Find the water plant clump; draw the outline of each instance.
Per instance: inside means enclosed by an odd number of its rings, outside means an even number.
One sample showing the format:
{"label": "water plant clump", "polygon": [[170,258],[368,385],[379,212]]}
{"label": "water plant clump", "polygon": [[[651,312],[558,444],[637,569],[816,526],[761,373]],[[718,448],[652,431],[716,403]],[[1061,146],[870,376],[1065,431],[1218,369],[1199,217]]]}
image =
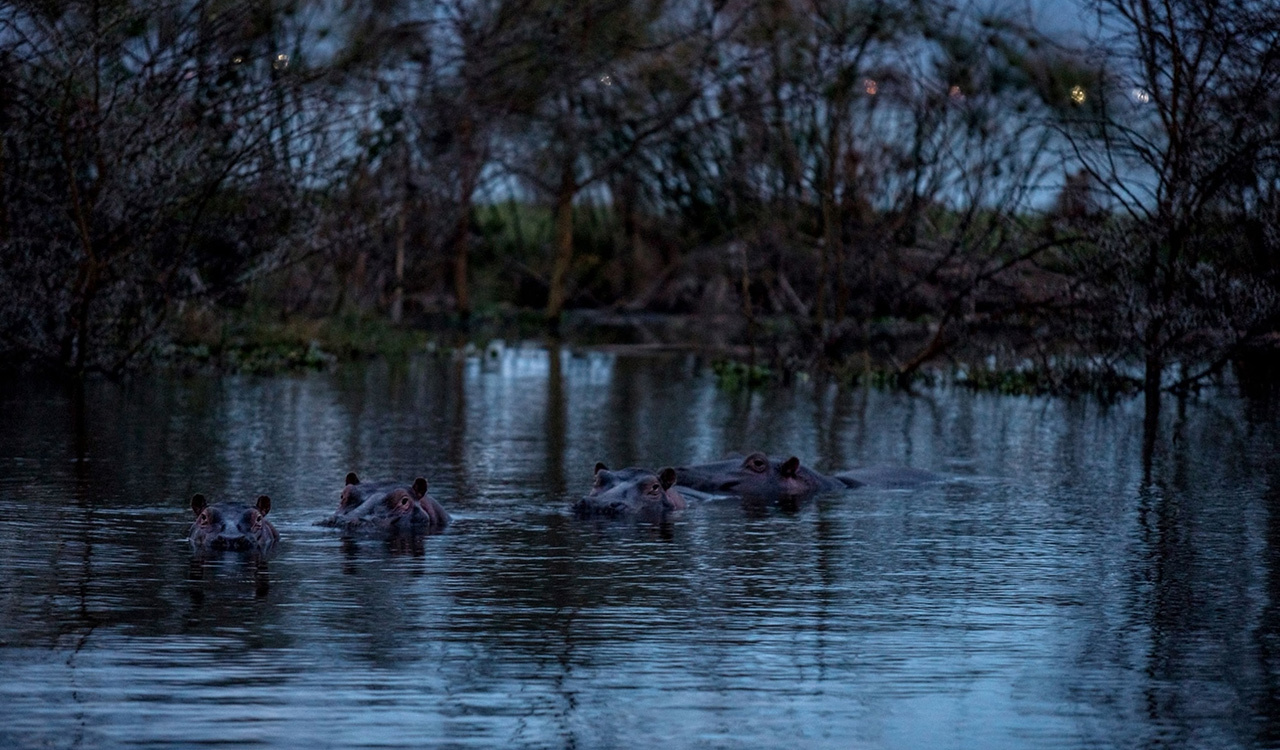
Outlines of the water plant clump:
{"label": "water plant clump", "polygon": [[1007,395],[1056,395],[1091,394],[1107,400],[1140,392],[1142,383],[1139,377],[1119,371],[1113,367],[1101,367],[1072,362],[1058,367],[1043,363],[1025,363],[1021,365],[1003,368],[990,365],[980,365],[958,368],[953,372],[951,380],[957,385],[976,391],[991,392]]}
{"label": "water plant clump", "polygon": [[772,383],[776,382],[777,374],[773,369],[762,365],[746,363],[729,359],[721,359],[712,362],[712,369],[719,387],[727,391],[748,390],[763,387]]}

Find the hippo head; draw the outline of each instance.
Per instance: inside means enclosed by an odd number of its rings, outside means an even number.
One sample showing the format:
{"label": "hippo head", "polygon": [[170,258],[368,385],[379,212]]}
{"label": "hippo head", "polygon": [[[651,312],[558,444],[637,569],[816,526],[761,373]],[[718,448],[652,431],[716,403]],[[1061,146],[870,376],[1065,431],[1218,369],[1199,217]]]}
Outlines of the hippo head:
{"label": "hippo head", "polygon": [[375,508],[372,513],[385,519],[389,527],[409,529],[415,526],[430,525],[433,521],[428,510],[424,506],[423,502],[427,495],[428,482],[422,477],[418,477],[409,488],[397,487],[388,492],[381,500],[381,508]]}
{"label": "hippo head", "polygon": [[336,514],[320,523],[326,525],[386,532],[419,532],[426,528],[443,526],[450,520],[447,513],[428,493],[428,481],[421,476],[408,485],[395,482],[361,483],[358,476],[353,472],[347,475]]}
{"label": "hippo head", "polygon": [[264,551],[271,547],[278,538],[278,533],[266,517],[272,504],[269,496],[261,495],[253,506],[227,502],[210,504],[202,494],[196,493],[191,500],[191,506],[195,519],[189,534],[189,541],[195,548],[211,550]]}
{"label": "hippo head", "polygon": [[600,513],[619,514],[641,511],[658,511],[679,510],[685,507],[683,498],[674,487],[676,476],[674,468],[667,467],[655,473],[647,469],[634,467],[610,471],[604,463],[597,463],[595,467],[593,486],[589,496],[575,506],[580,510]]}
{"label": "hippo head", "polygon": [[761,452],[754,452],[742,458],[678,468],[678,481],[680,485],[701,491],[727,493],[763,499],[805,496],[826,488],[825,477],[802,465],[799,458],[792,456],[784,460],[773,459]]}
{"label": "hippo head", "polygon": [[[763,489],[766,485],[776,483],[779,465],[769,459],[767,455],[761,452],[753,452],[745,457],[689,467],[682,467],[679,471],[681,484],[704,491],[736,493]],[[788,466],[792,460],[798,465],[798,459],[793,457],[788,460]]]}

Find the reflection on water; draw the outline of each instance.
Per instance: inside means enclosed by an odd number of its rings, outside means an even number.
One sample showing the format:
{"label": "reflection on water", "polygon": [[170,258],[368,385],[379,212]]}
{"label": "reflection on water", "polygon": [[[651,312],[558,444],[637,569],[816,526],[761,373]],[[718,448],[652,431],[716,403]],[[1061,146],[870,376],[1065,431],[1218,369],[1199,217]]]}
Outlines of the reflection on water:
{"label": "reflection on water", "polygon": [[[916,395],[836,390],[818,382],[757,393],[720,393],[689,357],[641,358],[517,349],[482,359],[375,364],[298,377],[161,378],[88,385],[82,401],[44,383],[9,383],[0,397],[8,427],[0,439],[0,747],[258,744],[287,746],[740,747],[1269,747],[1280,743],[1280,521],[1276,426],[1268,407],[1219,395],[1171,409],[1144,463],[1141,405],[998,397],[942,389]],[[801,456],[821,469],[900,463],[945,473],[951,481],[910,491],[864,489],[783,508],[722,501],[699,504],[663,524],[572,518],[568,503],[588,488],[594,463],[658,466],[703,461],[751,448]],[[444,534],[413,540],[350,539],[313,523],[333,511],[347,470],[372,479],[423,476],[456,519]],[[266,560],[230,555],[194,557],[184,540],[196,491],[218,500],[270,495],[281,544]]]}

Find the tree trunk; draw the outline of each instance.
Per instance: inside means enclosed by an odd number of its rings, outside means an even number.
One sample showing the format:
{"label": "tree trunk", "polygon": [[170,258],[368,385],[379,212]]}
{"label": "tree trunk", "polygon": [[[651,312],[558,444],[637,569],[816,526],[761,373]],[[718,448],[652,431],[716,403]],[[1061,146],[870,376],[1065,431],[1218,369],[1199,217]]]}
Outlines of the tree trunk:
{"label": "tree trunk", "polygon": [[455,308],[463,322],[469,320],[471,309],[468,281],[468,263],[472,197],[477,180],[476,167],[478,161],[473,142],[474,128],[472,117],[468,113],[459,125],[458,136],[460,141],[461,155],[460,173],[461,183],[458,209],[459,213],[454,236],[454,278]]}
{"label": "tree trunk", "polygon": [[846,279],[846,249],[843,243],[843,235],[844,215],[839,204],[835,202],[833,193],[833,228],[835,299],[836,304],[835,315],[835,323],[842,324],[847,314],[849,299],[849,291]]}
{"label": "tree trunk", "polygon": [[396,247],[394,265],[394,276],[395,280],[390,313],[392,324],[401,324],[403,313],[404,274],[407,225],[406,216],[408,209],[408,200],[402,201],[397,221],[397,228]]}
{"label": "tree trunk", "polygon": [[821,245],[816,295],[813,307],[812,321],[816,329],[821,333],[825,323],[825,313],[828,283],[830,272],[832,208],[825,184],[821,197],[821,212],[823,227],[823,239]]}
{"label": "tree trunk", "polygon": [[[0,145],[0,242],[6,242],[9,238],[9,228],[10,224],[9,217],[9,203],[6,190],[5,167],[5,150],[2,143]],[[0,108],[3,108],[3,102],[0,102]],[[0,112],[0,117],[3,117],[3,112]]]}
{"label": "tree trunk", "polygon": [[454,247],[454,276],[455,308],[461,319],[465,322],[470,318],[471,310],[468,281],[468,262],[471,206],[469,198],[459,207],[460,213]]}
{"label": "tree trunk", "polygon": [[825,322],[827,293],[833,261],[837,286],[837,323],[843,315],[843,309],[839,299],[840,278],[843,271],[843,250],[840,246],[841,240],[841,227],[840,208],[836,198],[836,188],[838,181],[838,170],[842,160],[840,144],[840,137],[843,127],[843,120],[840,114],[848,107],[843,96],[838,96],[826,120],[827,138],[823,155],[826,171],[822,178],[820,199],[823,236],[817,297],[814,309],[814,322],[820,330]]}
{"label": "tree trunk", "polygon": [[70,332],[64,345],[63,360],[65,364],[70,364],[76,377],[80,378],[87,374],[91,308],[99,286],[99,274],[96,261],[89,261],[84,282],[75,305],[72,319],[74,330]]}
{"label": "tree trunk", "polygon": [[566,287],[568,274],[573,258],[573,200],[577,190],[573,172],[573,159],[568,157],[563,165],[560,185],[555,198],[554,213],[554,262],[549,285],[546,318],[553,327],[557,325],[561,315],[566,297]]}
{"label": "tree trunk", "polygon": [[635,177],[629,170],[622,178],[617,191],[616,210],[620,212],[626,251],[625,278],[620,292],[633,298],[639,295],[646,285],[642,282],[649,277],[646,260],[639,230],[637,187]]}
{"label": "tree trunk", "polygon": [[741,301],[743,314],[746,320],[749,351],[748,366],[754,369],[756,362],[756,320],[750,294],[750,266],[747,243],[739,241],[738,246],[740,251],[742,264],[740,279],[740,287]]}
{"label": "tree trunk", "polygon": [[1164,360],[1159,348],[1159,325],[1152,323],[1156,330],[1147,334],[1144,368],[1143,385],[1145,408],[1145,418],[1148,423],[1152,423],[1159,415],[1162,390],[1162,378],[1164,367]]}
{"label": "tree trunk", "polygon": [[[1161,266],[1161,242],[1150,241],[1147,246],[1145,269],[1146,302],[1148,310],[1152,316],[1142,333],[1142,342],[1144,357],[1143,387],[1146,421],[1153,425],[1159,414],[1163,371],[1165,366],[1163,341],[1164,311],[1171,294],[1171,282],[1179,243],[1176,230],[1169,232],[1169,259],[1165,268]],[[1165,217],[1169,215],[1167,211],[1161,210]],[[1171,221],[1166,226],[1174,226]]]}

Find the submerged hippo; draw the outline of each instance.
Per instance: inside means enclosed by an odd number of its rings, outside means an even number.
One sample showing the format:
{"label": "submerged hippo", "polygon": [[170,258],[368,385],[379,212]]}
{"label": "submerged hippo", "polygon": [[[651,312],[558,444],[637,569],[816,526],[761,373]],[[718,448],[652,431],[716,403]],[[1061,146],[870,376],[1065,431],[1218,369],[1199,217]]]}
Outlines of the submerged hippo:
{"label": "submerged hippo", "polygon": [[232,550],[265,553],[279,540],[279,533],[265,517],[272,506],[269,496],[261,495],[253,506],[231,502],[209,503],[202,494],[196,493],[191,500],[191,507],[196,516],[188,538],[193,547],[200,550]]}
{"label": "submerged hippo", "polygon": [[686,500],[675,487],[676,471],[668,466],[656,473],[648,469],[633,467],[610,471],[604,463],[596,463],[593,486],[589,495],[574,504],[573,510],[580,515],[602,515],[615,516],[638,515],[661,515],[667,512],[686,509]]}
{"label": "submerged hippo", "polygon": [[730,458],[722,461],[676,468],[677,485],[705,492],[730,494],[758,498],[802,497],[825,491],[845,489],[859,485],[847,483],[836,477],[826,476],[802,465],[799,459],[793,456],[783,460],[774,459],[761,452],[755,452],[742,458]]}
{"label": "submerged hippo", "polygon": [[942,481],[944,477],[926,470],[897,466],[886,466],[882,467],[869,467],[843,471],[830,476],[852,488],[865,486],[892,489],[912,488],[927,483]]}
{"label": "submerged hippo", "polygon": [[800,459],[792,456],[784,460],[772,458],[761,452],[755,452],[745,457],[677,468],[677,486],[706,492],[731,494],[758,499],[801,498],[824,492],[850,489],[868,485],[889,488],[911,487],[941,479],[938,475],[926,471],[902,467],[887,467],[850,470],[831,475],[825,475],[801,464]]}
{"label": "submerged hippo", "polygon": [[408,485],[396,482],[361,482],[355,472],[347,474],[338,509],[335,514],[319,524],[353,530],[400,534],[417,533],[443,528],[452,519],[440,503],[427,494],[428,484],[425,478],[419,477]]}

